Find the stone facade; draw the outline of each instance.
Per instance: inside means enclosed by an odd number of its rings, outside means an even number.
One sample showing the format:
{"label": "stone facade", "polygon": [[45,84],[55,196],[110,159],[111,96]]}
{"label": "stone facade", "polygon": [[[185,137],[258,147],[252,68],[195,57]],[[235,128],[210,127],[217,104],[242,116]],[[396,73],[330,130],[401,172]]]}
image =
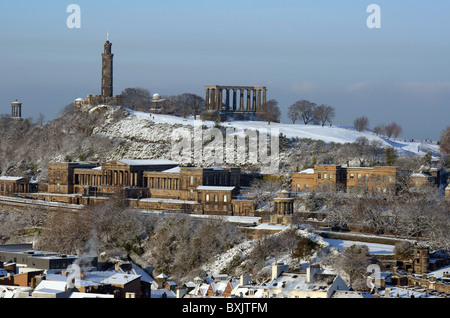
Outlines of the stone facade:
{"label": "stone facade", "polygon": [[[181,167],[173,161],[162,159],[155,160],[112,160],[102,164],[81,162],[75,163],[49,163],[48,193],[39,193],[40,198],[59,197],[61,202],[76,203],[82,203],[91,202],[86,198],[92,198],[92,202],[98,202],[97,198],[104,198],[119,193],[128,198],[131,206],[150,209],[177,210],[184,210],[199,213],[222,215],[233,215],[233,206],[245,206],[241,201],[236,199],[240,186],[240,168],[223,168],[215,167],[209,168]],[[254,210],[250,204],[244,212],[249,213]]]}
{"label": "stone facade", "polygon": [[308,169],[292,175],[292,191],[299,192],[322,187],[331,189],[335,191],[342,190],[348,193],[356,193],[360,194],[367,193],[388,195],[389,194],[393,195],[397,193],[398,187],[398,171],[396,167],[344,167],[337,165],[315,165],[313,169]]}
{"label": "stone facade", "polygon": [[28,179],[21,177],[2,176],[1,178],[0,176],[0,195],[9,196],[11,196],[17,193],[26,193],[30,192],[30,188]]}
{"label": "stone facade", "polygon": [[266,102],[267,96],[267,89],[263,86],[233,86],[211,85],[207,85],[205,88],[205,111],[200,115],[201,119],[210,120],[217,119],[226,120],[228,115],[238,115],[242,116],[246,115],[251,117],[252,116],[260,111]]}
{"label": "stone facade", "polygon": [[16,118],[20,119],[22,116],[22,103],[18,102],[17,99],[15,101],[11,103],[11,116],[12,118]]}
{"label": "stone facade", "polygon": [[104,52],[102,55],[102,80],[101,95],[105,97],[113,97],[113,59],[114,55],[111,51],[112,43],[107,40],[104,45]]}
{"label": "stone facade", "polygon": [[292,223],[292,219],[294,206],[294,199],[288,191],[284,190],[279,192],[276,198],[274,198],[274,213],[270,217],[270,224],[281,224],[286,225]]}

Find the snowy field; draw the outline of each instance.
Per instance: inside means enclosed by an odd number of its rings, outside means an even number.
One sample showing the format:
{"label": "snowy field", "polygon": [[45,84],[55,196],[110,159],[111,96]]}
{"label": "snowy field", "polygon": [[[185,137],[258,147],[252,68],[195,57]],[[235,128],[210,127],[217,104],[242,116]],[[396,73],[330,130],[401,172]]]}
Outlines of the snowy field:
{"label": "snowy field", "polygon": [[369,249],[370,254],[392,254],[394,247],[394,245],[381,244],[376,243],[372,243],[353,241],[334,239],[324,238],[324,242],[325,241],[330,244],[330,246],[334,247],[338,250],[342,252],[345,248],[350,246],[354,244],[359,245],[366,245]]}
{"label": "snowy field", "polygon": [[[392,147],[398,150],[399,154],[406,154],[423,155],[430,150],[434,156],[439,153],[439,146],[435,143],[420,141],[407,141],[402,139],[392,140],[377,135],[371,131],[359,132],[352,127],[336,126],[337,125],[327,126],[281,123],[272,123],[268,126],[267,122],[259,121],[231,121],[221,123],[222,127],[227,127],[234,128],[235,133],[250,129],[267,131],[268,133],[277,131],[289,138],[307,138],[315,140],[321,140],[327,143],[335,142],[340,143],[354,142],[359,137],[365,137],[370,141],[379,141],[383,147]],[[152,114],[128,110],[132,116],[127,116],[128,120],[135,119],[175,125],[192,126],[203,125],[207,127],[214,127],[214,121],[206,121],[194,120],[193,116],[185,118],[170,115]]]}

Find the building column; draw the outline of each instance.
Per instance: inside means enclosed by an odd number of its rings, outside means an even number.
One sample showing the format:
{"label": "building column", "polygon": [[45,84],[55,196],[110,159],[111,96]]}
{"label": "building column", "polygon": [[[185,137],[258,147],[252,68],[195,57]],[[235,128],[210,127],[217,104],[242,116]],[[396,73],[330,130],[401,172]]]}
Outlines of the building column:
{"label": "building column", "polygon": [[216,101],[216,91],[215,89],[211,89],[210,102],[210,109],[215,110],[216,108],[215,99]]}
{"label": "building column", "polygon": [[257,92],[257,103],[256,110],[254,111],[258,112],[260,111],[261,105],[261,89],[258,89]]}
{"label": "building column", "polygon": [[267,104],[266,103],[266,88],[264,88],[263,91],[263,105]]}
{"label": "building column", "polygon": [[229,89],[226,89],[226,109],[227,111],[231,109],[230,104],[230,102]]}
{"label": "building column", "polygon": [[251,92],[248,88],[247,91],[247,106],[246,111],[250,111],[251,109]]}
{"label": "building column", "polygon": [[219,89],[218,98],[219,96],[218,105],[218,110],[222,110],[223,103],[222,98],[223,100],[223,93],[222,89]]}
{"label": "building column", "polygon": [[209,100],[210,94],[210,89],[208,88],[205,89],[206,94],[205,99],[205,103],[206,109],[210,109],[210,104]]}
{"label": "building column", "polygon": [[244,90],[242,89],[240,89],[240,108],[239,106],[240,111],[243,111],[244,95]]}
{"label": "building column", "polygon": [[232,109],[234,112],[237,108],[236,103],[237,102],[236,97],[236,89],[233,89],[233,99],[232,104],[233,104]]}

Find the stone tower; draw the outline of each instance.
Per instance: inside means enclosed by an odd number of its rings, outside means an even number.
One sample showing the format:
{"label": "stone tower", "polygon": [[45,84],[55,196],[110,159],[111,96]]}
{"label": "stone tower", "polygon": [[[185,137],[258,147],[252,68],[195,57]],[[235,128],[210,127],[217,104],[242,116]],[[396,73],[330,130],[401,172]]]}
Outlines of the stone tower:
{"label": "stone tower", "polygon": [[111,53],[111,47],[112,45],[107,38],[107,40],[104,45],[104,52],[102,55],[102,82],[101,95],[104,97],[113,97],[113,58],[114,54]]}
{"label": "stone tower", "polygon": [[21,111],[22,103],[18,102],[16,98],[16,101],[12,102],[11,105],[11,117],[16,118],[21,118]]}
{"label": "stone tower", "polygon": [[428,273],[429,257],[429,247],[425,245],[420,244],[416,244],[414,248],[413,269],[414,273],[419,274],[424,274]]}

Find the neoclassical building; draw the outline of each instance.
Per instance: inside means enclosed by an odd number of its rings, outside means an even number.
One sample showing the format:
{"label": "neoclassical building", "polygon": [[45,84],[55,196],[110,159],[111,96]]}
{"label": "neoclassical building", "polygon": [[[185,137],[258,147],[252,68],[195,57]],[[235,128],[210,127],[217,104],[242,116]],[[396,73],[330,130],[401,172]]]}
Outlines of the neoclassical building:
{"label": "neoclassical building", "polygon": [[343,167],[339,165],[315,165],[314,168],[306,169],[297,173],[292,174],[292,191],[299,192],[315,189],[319,187],[326,187],[334,191],[339,190],[349,193],[361,194],[368,193],[374,194],[377,193],[385,195],[396,195],[399,185],[399,172],[397,167],[388,166],[362,167]]}
{"label": "neoclassical building", "polygon": [[140,159],[136,160],[112,160],[102,164],[83,162],[50,163],[48,174],[48,193],[38,193],[33,196],[76,204],[96,202],[102,198],[106,198],[119,193],[129,200],[130,206],[139,208],[173,210],[185,210],[199,213],[223,215],[232,215],[237,207],[238,215],[251,215],[254,211],[247,201],[238,200],[237,196],[240,190],[240,168],[228,167],[211,167],[207,168],[189,167],[181,167],[175,162],[165,159]]}

